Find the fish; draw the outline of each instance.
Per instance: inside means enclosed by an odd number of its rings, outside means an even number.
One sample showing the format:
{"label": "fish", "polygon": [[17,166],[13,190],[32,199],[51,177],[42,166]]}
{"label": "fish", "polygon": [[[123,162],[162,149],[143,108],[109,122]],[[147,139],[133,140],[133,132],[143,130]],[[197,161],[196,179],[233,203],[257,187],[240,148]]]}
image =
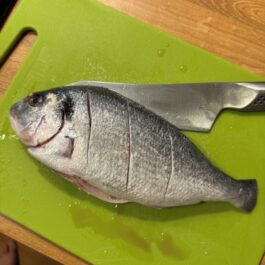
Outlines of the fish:
{"label": "fish", "polygon": [[236,180],[219,169],[211,163],[195,144],[171,123],[135,102],[115,92],[103,87],[66,86],[38,92],[29,95],[15,104],[10,108],[9,115],[12,128],[26,147],[29,154],[68,180],[74,183],[89,194],[109,203],[125,203],[134,202],[150,207],[162,208],[196,204],[203,202],[226,202],[246,212],[250,212],[255,208],[258,191],[257,181],[253,179]]}

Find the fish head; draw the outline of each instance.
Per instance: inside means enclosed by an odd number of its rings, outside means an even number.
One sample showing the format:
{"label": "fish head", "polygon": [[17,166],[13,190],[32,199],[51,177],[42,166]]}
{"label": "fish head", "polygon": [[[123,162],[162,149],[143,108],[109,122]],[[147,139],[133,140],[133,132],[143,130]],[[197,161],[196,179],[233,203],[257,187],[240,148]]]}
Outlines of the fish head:
{"label": "fish head", "polygon": [[40,92],[31,94],[22,100],[16,103],[11,107],[10,112],[10,119],[12,127],[18,136],[25,145],[33,147],[39,146],[44,144],[54,137],[55,135],[59,133],[63,126],[64,121],[64,117],[66,113],[65,107],[66,98],[61,96],[58,92],[49,91],[45,92]]}
{"label": "fish head", "polygon": [[[20,139],[26,146],[29,153],[38,160],[58,172],[69,175],[76,174],[80,174],[80,170],[82,163],[74,163],[74,155],[79,160],[85,157],[87,150],[86,143],[89,130],[89,122],[86,91],[82,89],[76,89],[67,87],[57,88],[45,91],[34,93],[16,103],[11,107],[9,115],[12,127]],[[77,170],[73,172],[73,168],[77,168]]]}

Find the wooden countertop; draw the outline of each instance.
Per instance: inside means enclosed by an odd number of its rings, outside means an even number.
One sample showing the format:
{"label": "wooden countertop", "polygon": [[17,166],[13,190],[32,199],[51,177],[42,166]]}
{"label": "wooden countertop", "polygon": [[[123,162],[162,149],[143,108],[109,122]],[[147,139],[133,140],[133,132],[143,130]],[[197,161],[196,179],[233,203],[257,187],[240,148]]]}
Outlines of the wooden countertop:
{"label": "wooden countertop", "polygon": [[[125,1],[121,0],[99,0],[103,3],[110,6],[159,28],[228,60],[260,75],[265,76],[265,0],[176,0],[129,0]],[[64,264],[69,264],[82,265],[86,263],[57,246],[5,217],[0,215],[0,232]],[[4,93],[22,62],[26,57],[28,51],[32,45],[35,39],[35,35],[31,34],[26,36],[4,65],[0,69],[0,95]],[[265,258],[264,258],[260,265],[265,265]]]}

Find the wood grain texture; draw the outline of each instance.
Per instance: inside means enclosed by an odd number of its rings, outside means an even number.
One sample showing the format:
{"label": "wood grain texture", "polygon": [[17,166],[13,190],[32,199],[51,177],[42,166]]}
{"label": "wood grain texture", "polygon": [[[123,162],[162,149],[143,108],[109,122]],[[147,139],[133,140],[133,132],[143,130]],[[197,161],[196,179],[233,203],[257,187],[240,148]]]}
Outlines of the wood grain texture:
{"label": "wood grain texture", "polygon": [[152,0],[99,0],[103,3],[119,10],[129,15],[144,21],[187,41],[252,71],[260,75],[265,76],[265,0],[180,0],[176,1]]}
{"label": "wood grain texture", "polygon": [[19,68],[26,58],[30,50],[36,39],[36,34],[32,32],[29,32],[20,40],[18,45],[16,46],[0,69],[0,97],[2,96],[14,77]]}
{"label": "wood grain texture", "polygon": [[238,1],[232,0],[234,1],[214,0],[192,0],[192,2],[205,7],[209,9],[222,14],[227,17],[232,17],[236,20],[240,21],[248,26],[254,27],[255,29],[259,29],[263,30],[265,25],[265,21],[264,17],[265,13],[265,0],[242,0]]}
{"label": "wood grain texture", "polygon": [[[39,253],[24,245],[20,243],[17,243],[17,248],[19,263],[19,265],[59,265],[62,263],[59,263],[51,259],[46,256]],[[0,250],[3,249],[4,245],[9,241],[10,241],[10,238],[2,235],[1,233],[0,236]],[[2,264],[5,265],[7,264]]]}
{"label": "wood grain texture", "polygon": [[261,261],[259,265],[265,265],[265,253],[261,259]]}
{"label": "wood grain texture", "polygon": [[[60,263],[67,265],[87,265],[89,264],[59,247],[38,235],[32,232],[0,214],[0,232],[5,235],[19,242],[24,245],[28,246],[33,249],[41,253],[46,256],[47,256]],[[53,265],[54,263],[51,264],[47,263],[45,264]],[[23,256],[28,255],[27,253]]]}

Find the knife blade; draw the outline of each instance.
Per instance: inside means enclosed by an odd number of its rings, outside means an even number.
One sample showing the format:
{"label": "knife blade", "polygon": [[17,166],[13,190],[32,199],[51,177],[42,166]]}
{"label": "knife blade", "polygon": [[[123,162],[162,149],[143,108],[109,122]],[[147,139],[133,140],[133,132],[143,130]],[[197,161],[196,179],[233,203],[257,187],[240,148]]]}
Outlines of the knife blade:
{"label": "knife blade", "polygon": [[237,109],[243,111],[265,111],[265,82],[239,83],[203,83],[181,84],[136,84],[90,81],[80,81],[69,85],[74,86],[79,86],[102,87],[107,88],[120,94],[144,106],[148,109],[172,123],[178,128],[182,130],[197,131],[205,132],[210,131],[219,113],[224,109]]}

